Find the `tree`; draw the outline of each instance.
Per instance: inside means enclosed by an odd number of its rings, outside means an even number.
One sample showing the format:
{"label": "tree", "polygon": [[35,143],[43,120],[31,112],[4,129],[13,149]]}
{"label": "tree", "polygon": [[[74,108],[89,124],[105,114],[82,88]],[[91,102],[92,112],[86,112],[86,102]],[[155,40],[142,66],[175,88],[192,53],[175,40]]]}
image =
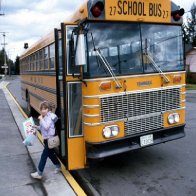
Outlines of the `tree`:
{"label": "tree", "polygon": [[[6,53],[6,62],[8,67],[10,67],[10,73],[11,75],[15,74],[15,69],[14,62],[10,59],[8,57]],[[1,50],[0,51],[0,74],[4,74],[5,73],[5,69],[1,67],[4,66],[4,49]],[[9,73],[9,68],[7,73],[8,75]]]}
{"label": "tree", "polygon": [[4,73],[4,69],[1,68],[4,64],[4,51],[2,50],[1,49],[0,54],[0,74],[3,74]]}
{"label": "tree", "polygon": [[184,22],[183,27],[183,35],[185,43],[190,44],[192,44],[193,47],[196,47],[196,5],[194,2],[191,7],[190,13],[190,17],[187,17],[187,21],[186,25]]}
{"label": "tree", "polygon": [[19,60],[19,56],[17,56],[15,62],[15,74],[18,75],[19,75],[20,71],[20,65]]}
{"label": "tree", "polygon": [[[3,48],[0,52],[0,74],[4,74],[5,70],[4,72],[5,69],[1,67],[4,66],[4,50]],[[8,60],[7,55],[6,56],[6,60]]]}

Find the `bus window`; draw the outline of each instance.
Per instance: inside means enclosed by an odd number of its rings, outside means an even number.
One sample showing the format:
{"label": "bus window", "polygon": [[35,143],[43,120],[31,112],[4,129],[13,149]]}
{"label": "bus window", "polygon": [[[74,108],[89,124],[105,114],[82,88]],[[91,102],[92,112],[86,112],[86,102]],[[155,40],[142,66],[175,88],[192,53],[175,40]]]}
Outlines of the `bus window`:
{"label": "bus window", "polygon": [[36,69],[35,60],[35,54],[33,54],[32,57],[32,63],[33,71],[37,70]]}
{"label": "bus window", "polygon": [[39,55],[37,51],[35,55],[36,59],[35,62],[36,66],[36,70],[39,70]]}
{"label": "bus window", "polygon": [[32,71],[32,56],[29,57],[30,61],[29,60],[30,63],[30,71]]}
{"label": "bus window", "polygon": [[117,47],[110,47],[109,50],[109,55],[112,56],[118,56],[118,51]]}
{"label": "bus window", "polygon": [[[181,27],[179,26],[175,26],[148,24],[142,24],[141,26],[142,40],[143,50],[147,50],[146,51],[152,58],[156,64],[160,67],[162,71],[171,71],[184,70],[183,61],[183,55],[182,38]],[[151,72],[155,72],[155,71],[151,65],[146,59],[145,54],[144,57],[143,55],[144,63],[147,62],[144,65],[145,70],[144,71],[148,73]]]}
{"label": "bus window", "polygon": [[39,69],[42,70],[44,69],[44,67],[43,64],[44,66],[43,59],[43,50],[42,48],[39,52]]}
{"label": "bus window", "polygon": [[49,50],[50,54],[49,57],[50,55],[50,64],[49,62],[50,66],[50,69],[54,69],[55,68],[54,63],[55,51],[55,47],[54,42],[53,44],[49,46]]}
{"label": "bus window", "polygon": [[30,59],[31,58],[27,57],[27,71],[30,71]]}
{"label": "bus window", "polygon": [[68,86],[68,101],[69,119],[69,136],[71,137],[75,136],[82,135],[82,95],[82,87],[80,82],[75,82],[73,83],[69,83]]}
{"label": "bus window", "polygon": [[48,68],[48,47],[44,48],[44,70],[47,70]]}
{"label": "bus window", "polygon": [[[110,74],[100,62],[100,66],[97,60],[96,54],[94,52],[94,46],[92,42],[92,35],[93,35],[95,47],[100,49],[101,52],[105,57],[116,75],[125,74],[134,74],[143,72],[141,51],[140,28],[139,24],[135,23],[129,24],[131,23],[103,23],[89,23],[88,26],[87,42],[88,44],[88,59],[88,73],[85,73],[84,76],[89,77],[98,77],[109,76]],[[101,50],[103,49],[105,50],[106,46],[108,48],[108,52]]]}
{"label": "bus window", "polygon": [[67,31],[66,38],[66,45],[67,61],[67,74],[70,75],[73,73],[79,74],[79,67],[75,66],[77,67],[73,67],[71,64],[70,51],[69,53],[70,49],[69,49],[70,47],[69,42],[71,38],[72,33],[73,29],[77,26],[67,26],[66,29],[67,30],[66,33]]}
{"label": "bus window", "polygon": [[63,65],[62,59],[63,61],[62,56],[62,39],[59,39],[58,43],[59,41],[58,45],[59,57],[59,69],[62,70],[62,63]]}

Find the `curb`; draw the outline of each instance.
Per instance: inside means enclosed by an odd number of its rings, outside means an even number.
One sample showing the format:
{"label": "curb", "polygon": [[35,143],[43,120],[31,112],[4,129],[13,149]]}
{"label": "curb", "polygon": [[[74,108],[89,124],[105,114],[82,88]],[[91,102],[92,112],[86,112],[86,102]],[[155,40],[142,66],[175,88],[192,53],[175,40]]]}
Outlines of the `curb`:
{"label": "curb", "polygon": [[76,178],[79,183],[83,189],[84,189],[88,196],[101,196],[101,195],[92,185],[87,179],[82,176],[81,175],[78,171],[72,171],[71,173],[74,177],[75,178]]}

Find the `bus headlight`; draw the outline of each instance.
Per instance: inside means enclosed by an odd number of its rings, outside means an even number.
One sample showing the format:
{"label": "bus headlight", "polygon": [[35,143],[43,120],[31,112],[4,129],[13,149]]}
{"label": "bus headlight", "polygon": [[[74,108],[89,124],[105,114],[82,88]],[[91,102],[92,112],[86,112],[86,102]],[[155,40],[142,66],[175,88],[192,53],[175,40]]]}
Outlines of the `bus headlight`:
{"label": "bus headlight", "polygon": [[111,125],[113,126],[108,126],[103,129],[103,136],[106,138],[116,137],[119,133],[119,127],[116,125]]}
{"label": "bus headlight", "polygon": [[177,124],[180,120],[180,117],[178,113],[177,112],[174,116],[174,120]]}
{"label": "bus headlight", "polygon": [[168,116],[168,120],[169,124],[179,123],[178,122],[180,121],[180,117],[178,113],[173,113],[175,114],[171,114]]}

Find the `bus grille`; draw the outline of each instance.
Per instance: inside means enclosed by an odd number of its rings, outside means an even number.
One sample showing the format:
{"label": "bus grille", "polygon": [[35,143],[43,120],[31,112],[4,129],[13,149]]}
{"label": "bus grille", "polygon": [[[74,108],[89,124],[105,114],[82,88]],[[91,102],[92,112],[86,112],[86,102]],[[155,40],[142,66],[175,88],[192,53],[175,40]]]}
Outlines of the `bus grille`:
{"label": "bus grille", "polygon": [[[162,123],[162,119],[160,119],[160,116],[155,117],[151,117],[138,120],[132,120],[130,123],[130,118],[133,119],[132,117],[137,117],[150,114],[159,113],[180,108],[180,97],[181,89],[179,87],[156,89],[134,92],[130,92],[126,94],[121,95],[109,96],[101,98],[101,122],[105,122],[116,121],[121,120],[128,121],[126,127],[125,131],[129,132],[132,125],[136,127],[139,130],[143,130],[143,126],[146,126],[148,131],[149,130],[155,129],[159,128]],[[155,122],[148,126],[147,125],[152,122]],[[142,125],[146,123],[146,125]]]}
{"label": "bus grille", "polygon": [[163,115],[162,114],[158,115],[144,118],[137,119],[130,121],[125,122],[125,134],[126,136],[135,134],[152,130],[159,129],[163,127]]}

